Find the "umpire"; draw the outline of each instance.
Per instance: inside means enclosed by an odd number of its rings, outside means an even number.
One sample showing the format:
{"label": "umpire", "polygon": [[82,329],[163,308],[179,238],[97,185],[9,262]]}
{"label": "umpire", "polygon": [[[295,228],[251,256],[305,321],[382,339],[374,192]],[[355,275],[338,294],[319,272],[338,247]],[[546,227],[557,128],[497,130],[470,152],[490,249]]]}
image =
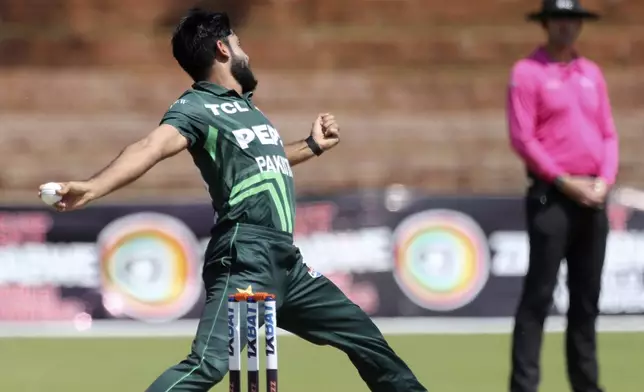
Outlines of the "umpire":
{"label": "umpire", "polygon": [[569,309],[567,314],[566,349],[568,378],[574,392],[600,392],[596,351],[596,323],[603,265],[609,228],[605,205],[606,196],[616,177],[618,164],[618,144],[605,81],[601,70],[596,64],[580,55],[573,47],[585,20],[596,20],[600,16],[583,8],[577,0],[544,0],[540,11],[528,14],[528,20],[538,22],[546,32],[547,42],[526,58],[520,60],[513,66],[507,102],[508,123],[512,147],[525,164],[531,184],[528,188],[525,201],[530,248],[529,265],[516,315],[512,346],[511,392],[536,392],[539,384],[539,362],[544,322],[550,309],[560,263],[566,258],[568,269]]}

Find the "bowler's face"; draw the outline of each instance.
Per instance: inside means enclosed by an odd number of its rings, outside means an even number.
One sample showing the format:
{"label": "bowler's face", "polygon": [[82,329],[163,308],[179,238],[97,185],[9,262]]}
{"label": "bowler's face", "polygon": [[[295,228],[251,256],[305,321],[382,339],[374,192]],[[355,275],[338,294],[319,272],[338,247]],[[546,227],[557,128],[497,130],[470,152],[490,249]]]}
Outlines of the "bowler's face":
{"label": "bowler's face", "polygon": [[546,21],[545,27],[548,35],[549,42],[561,46],[570,46],[574,44],[580,34],[582,27],[582,20],[574,18],[566,19],[553,19]]}

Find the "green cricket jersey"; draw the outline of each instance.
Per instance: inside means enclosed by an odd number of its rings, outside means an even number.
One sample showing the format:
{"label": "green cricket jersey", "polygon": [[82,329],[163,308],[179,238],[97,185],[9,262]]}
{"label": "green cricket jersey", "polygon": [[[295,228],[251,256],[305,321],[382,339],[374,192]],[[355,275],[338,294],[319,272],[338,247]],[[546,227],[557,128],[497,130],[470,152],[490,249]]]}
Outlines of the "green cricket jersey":
{"label": "green cricket jersey", "polygon": [[295,200],[293,176],[280,136],[268,119],[251,101],[252,92],[241,96],[236,92],[208,82],[197,82],[171,106],[160,123],[172,125],[189,140],[189,151],[204,180],[218,218],[216,223],[247,223],[292,233],[295,215]]}

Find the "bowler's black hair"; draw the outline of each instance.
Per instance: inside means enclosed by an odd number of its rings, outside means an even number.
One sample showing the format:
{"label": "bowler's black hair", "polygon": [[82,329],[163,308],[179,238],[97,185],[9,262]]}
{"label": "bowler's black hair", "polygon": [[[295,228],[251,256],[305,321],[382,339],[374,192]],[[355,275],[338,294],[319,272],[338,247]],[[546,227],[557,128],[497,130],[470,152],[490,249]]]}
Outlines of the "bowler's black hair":
{"label": "bowler's black hair", "polygon": [[189,74],[194,81],[202,81],[208,78],[217,53],[217,41],[223,41],[228,45],[228,38],[232,33],[231,27],[228,15],[222,12],[211,12],[194,7],[180,22],[176,28],[172,37],[172,49],[174,57],[185,72]]}

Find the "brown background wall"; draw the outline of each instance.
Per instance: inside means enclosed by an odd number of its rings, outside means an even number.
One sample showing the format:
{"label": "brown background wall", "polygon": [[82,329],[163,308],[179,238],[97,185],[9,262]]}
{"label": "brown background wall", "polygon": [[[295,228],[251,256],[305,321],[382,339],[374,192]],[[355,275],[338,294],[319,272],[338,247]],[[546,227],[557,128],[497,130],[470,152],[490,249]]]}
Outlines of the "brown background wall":
{"label": "brown background wall", "polygon": [[[516,59],[529,53],[542,37],[538,26],[524,23],[523,14],[538,7],[539,1],[509,0],[305,0],[207,1],[212,6],[231,10],[240,27],[239,33],[261,83],[257,96],[258,106],[271,117],[286,141],[305,137],[317,112],[333,111],[343,124],[343,144],[320,160],[295,168],[299,193],[403,183],[439,193],[466,192],[504,193],[521,191],[524,183],[521,165],[508,147],[503,109],[508,70]],[[0,199],[30,202],[37,184],[51,180],[83,179],[110,161],[123,146],[154,128],[164,111],[190,83],[172,59],[168,44],[172,27],[187,7],[174,0],[0,0]],[[603,65],[608,80],[621,138],[622,160],[620,181],[632,185],[644,185],[644,165],[639,153],[644,143],[641,127],[644,98],[644,0],[587,0],[584,4],[607,15],[602,23],[587,26],[580,45],[586,55]],[[203,197],[202,183],[187,153],[159,165],[135,184],[113,196],[112,200],[146,197]]]}

